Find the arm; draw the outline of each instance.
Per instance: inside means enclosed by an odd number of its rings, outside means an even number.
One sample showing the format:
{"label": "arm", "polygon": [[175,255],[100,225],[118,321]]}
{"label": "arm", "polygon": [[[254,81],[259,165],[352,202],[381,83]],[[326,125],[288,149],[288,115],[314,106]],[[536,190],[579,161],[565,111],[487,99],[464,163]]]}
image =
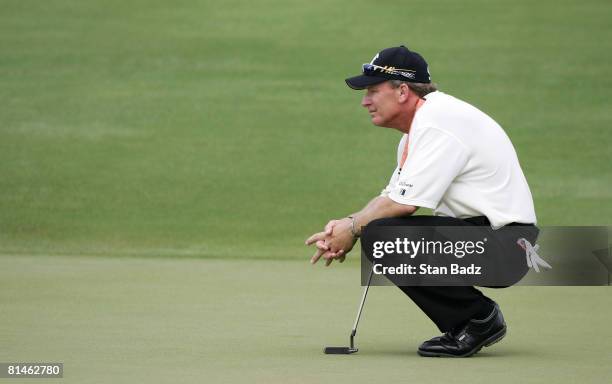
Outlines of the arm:
{"label": "arm", "polygon": [[[355,230],[359,236],[361,232],[361,228],[376,219],[383,218],[408,216],[413,214],[419,207],[397,203],[386,196],[378,196],[370,201],[362,210],[352,215],[355,220]],[[350,219],[344,219],[344,221],[349,221],[349,232],[350,230]]]}
{"label": "arm", "polygon": [[[435,208],[450,185],[469,160],[470,150],[467,146],[453,135],[434,127],[426,127],[415,133],[412,139],[411,155],[407,159],[402,170],[399,174],[397,168],[383,194],[371,201],[360,211],[354,215],[354,229],[357,236],[363,226],[378,218],[407,216],[415,212],[418,206]],[[326,260],[327,266],[335,259],[342,261],[346,253],[350,251],[356,240],[356,236],[351,233],[351,220],[347,219],[333,220],[326,226],[325,231],[314,235],[307,240],[307,244],[315,243],[318,249],[310,262],[315,263],[322,255]],[[407,190],[400,187],[403,181],[411,187]]]}

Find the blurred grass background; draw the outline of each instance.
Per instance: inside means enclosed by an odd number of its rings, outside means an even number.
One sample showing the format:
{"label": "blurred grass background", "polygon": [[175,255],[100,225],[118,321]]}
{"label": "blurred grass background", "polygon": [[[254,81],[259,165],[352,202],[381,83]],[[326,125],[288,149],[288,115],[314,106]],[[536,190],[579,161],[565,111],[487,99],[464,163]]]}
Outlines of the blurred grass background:
{"label": "blurred grass background", "polygon": [[378,1],[209,1],[1,1],[0,27],[0,254],[76,254],[261,258],[302,258],[310,252],[300,248],[304,238],[332,218],[356,210],[383,188],[393,168],[398,132],[373,127],[359,104],[362,93],[349,90],[342,79],[353,74],[380,49],[403,43],[426,56],[434,80],[442,90],[474,104],[496,119],[512,138],[534,196],[540,225],[609,225],[612,214],[611,122],[611,3],[607,1]]}
{"label": "blurred grass background", "polygon": [[[399,133],[372,126],[359,104],[362,95],[345,87],[344,78],[353,74],[381,48],[404,44],[424,55],[441,90],[475,104],[499,122],[512,139],[529,182],[541,225],[609,225],[612,216],[611,95],[612,3],[604,0],[568,1],[362,1],[134,1],[0,0],[0,346],[0,361],[64,361],[67,382],[149,382],[190,381],[275,383],[396,381],[478,383],[491,382],[604,382],[610,375],[610,296],[608,287],[518,287],[490,292],[504,309],[511,331],[505,341],[469,360],[419,358],[414,351],[421,341],[438,333],[431,322],[395,288],[372,289],[360,328],[358,355],[334,360],[320,353],[322,345],[345,344],[360,291],[357,256],[340,268],[309,268],[310,250],[303,246],[303,239],[332,218],[354,211],[382,189],[393,169]],[[181,257],[206,258],[202,260],[172,260]],[[161,257],[154,260],[116,256]]]}

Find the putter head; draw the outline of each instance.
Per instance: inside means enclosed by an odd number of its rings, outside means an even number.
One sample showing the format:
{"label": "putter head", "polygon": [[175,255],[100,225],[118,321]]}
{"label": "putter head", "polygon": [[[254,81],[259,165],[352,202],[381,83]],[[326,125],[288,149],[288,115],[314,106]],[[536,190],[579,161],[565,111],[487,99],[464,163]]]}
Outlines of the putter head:
{"label": "putter head", "polygon": [[359,350],[357,348],[343,347],[325,347],[324,349],[324,353],[327,354],[350,354],[355,353]]}

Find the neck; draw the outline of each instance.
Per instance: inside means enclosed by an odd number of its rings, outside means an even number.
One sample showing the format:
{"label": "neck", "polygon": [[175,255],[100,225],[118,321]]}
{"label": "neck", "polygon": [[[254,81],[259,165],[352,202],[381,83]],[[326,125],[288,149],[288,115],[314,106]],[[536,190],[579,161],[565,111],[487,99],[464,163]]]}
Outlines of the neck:
{"label": "neck", "polygon": [[404,133],[408,134],[411,128],[412,123],[417,110],[424,104],[425,100],[418,97],[415,102],[411,103],[407,108],[407,113],[402,117],[404,117],[395,128]]}

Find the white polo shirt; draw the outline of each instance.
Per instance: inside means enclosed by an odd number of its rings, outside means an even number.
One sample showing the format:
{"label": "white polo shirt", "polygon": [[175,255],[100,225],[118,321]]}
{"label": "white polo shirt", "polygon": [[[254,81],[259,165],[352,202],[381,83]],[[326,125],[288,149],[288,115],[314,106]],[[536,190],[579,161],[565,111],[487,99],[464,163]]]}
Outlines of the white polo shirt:
{"label": "white polo shirt", "polygon": [[[387,186],[382,193],[398,203],[430,208],[434,210],[435,215],[463,218],[486,215],[494,229],[513,222],[524,223],[537,223],[531,193],[511,141],[501,127],[490,117],[473,106],[439,91],[426,95],[424,104],[417,110],[409,133],[403,136],[398,146],[398,164]],[[400,172],[400,164],[406,140],[408,140],[408,155]]]}

